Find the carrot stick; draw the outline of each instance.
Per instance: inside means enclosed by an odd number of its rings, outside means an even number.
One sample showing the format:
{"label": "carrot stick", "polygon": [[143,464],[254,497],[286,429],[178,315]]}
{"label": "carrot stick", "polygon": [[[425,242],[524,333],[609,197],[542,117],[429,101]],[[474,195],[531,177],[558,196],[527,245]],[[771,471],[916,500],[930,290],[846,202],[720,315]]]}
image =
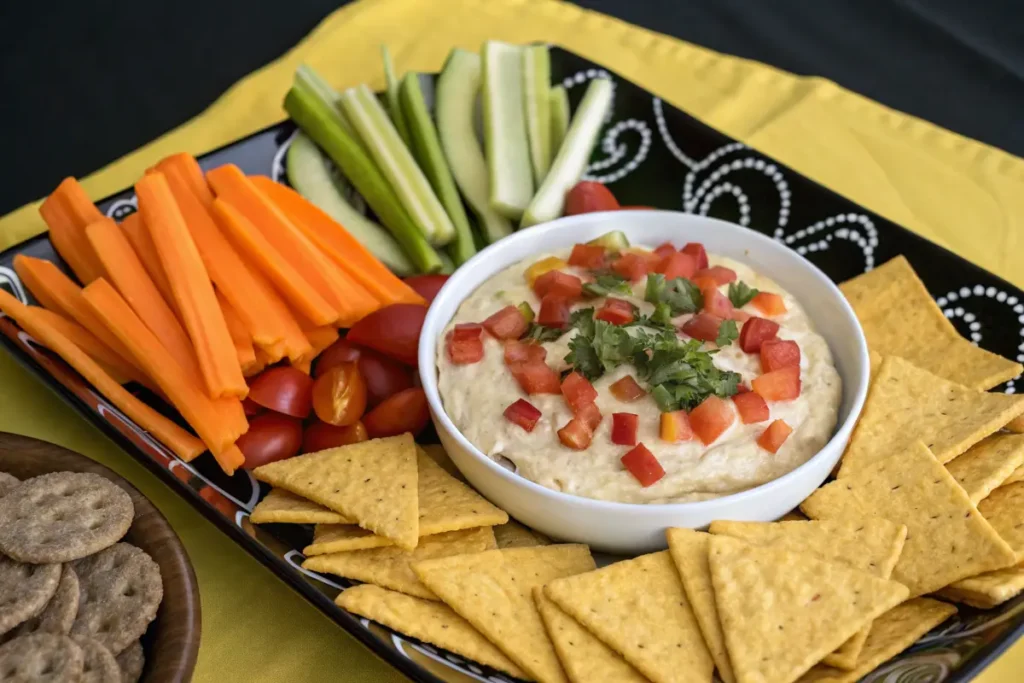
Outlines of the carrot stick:
{"label": "carrot stick", "polygon": [[307,356],[311,359],[317,356],[325,350],[339,338],[338,331],[334,327],[328,326],[308,328],[303,328],[303,333],[310,342],[313,348],[312,352]]}
{"label": "carrot stick", "polygon": [[78,324],[51,310],[41,307],[29,307],[33,314],[61,334],[95,361],[116,381],[120,384],[124,384],[132,380],[137,371],[94,335]]}
{"label": "carrot stick", "polygon": [[398,303],[426,304],[425,300],[395,275],[356,239],[332,218],[296,191],[265,176],[249,176],[252,183],[268,197],[285,215],[299,229],[340,268],[349,274],[383,305]]}
{"label": "carrot stick", "polygon": [[209,209],[212,205],[214,196],[196,159],[187,153],[178,153],[165,158],[157,164],[156,169],[169,177],[173,175],[181,179],[199,200],[205,208]]}
{"label": "carrot stick", "polygon": [[173,308],[174,300],[170,285],[159,259],[155,246],[150,237],[140,213],[136,211],[123,219],[120,225],[122,230],[145,269],[167,304]]}
{"label": "carrot stick", "polygon": [[237,438],[231,425],[226,424],[219,418],[217,409],[198,379],[186,372],[168,352],[153,333],[131,309],[127,303],[105,279],[98,279],[83,290],[85,299],[110,330],[129,348],[177,409],[208,446],[222,468],[230,476],[240,464],[229,452]]}
{"label": "carrot stick", "polygon": [[187,462],[192,460],[207,448],[201,441],[132,395],[104,371],[102,367],[58,329],[50,324],[45,315],[39,315],[45,310],[26,306],[0,289],[0,309],[17,321],[20,326],[40,343],[58,355],[130,419],[146,430],[183,460]]}
{"label": "carrot stick", "polygon": [[228,302],[219,291],[215,290],[219,304],[235,348],[238,361],[244,375],[256,362],[255,354],[252,343],[251,337],[245,325]]}
{"label": "carrot stick", "polygon": [[283,341],[271,345],[257,346],[257,351],[262,352],[262,358],[266,365],[274,364],[286,357],[293,361],[298,360],[309,355],[312,351],[312,346],[307,347],[310,349],[306,353],[294,358],[290,356]]}
{"label": "carrot stick", "polygon": [[87,224],[99,219],[102,215],[75,179],[70,177],[62,181],[40,206],[40,213],[50,230],[52,241],[56,249],[81,282],[86,284],[96,278],[102,276],[103,272],[95,254],[88,244],[83,230]]}
{"label": "carrot stick", "polygon": [[143,219],[152,238],[169,281],[175,301],[191,338],[208,391],[213,398],[225,396],[245,397],[248,391],[227,326],[216,300],[210,279],[165,177],[159,172],[142,177],[135,186]]}

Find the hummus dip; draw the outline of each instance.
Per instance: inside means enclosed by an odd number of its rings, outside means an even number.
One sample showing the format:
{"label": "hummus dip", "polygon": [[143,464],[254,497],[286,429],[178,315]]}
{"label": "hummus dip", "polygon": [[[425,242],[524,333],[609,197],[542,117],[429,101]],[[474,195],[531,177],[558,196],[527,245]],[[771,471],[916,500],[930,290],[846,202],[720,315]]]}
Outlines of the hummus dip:
{"label": "hummus dip", "polygon": [[[558,433],[575,415],[562,394],[526,394],[504,361],[504,342],[482,332],[483,357],[475,362],[452,363],[444,339],[459,323],[480,323],[504,307],[527,303],[537,312],[541,303],[526,276],[530,266],[550,256],[568,260],[569,251],[536,256],[505,269],[480,286],[461,305],[438,345],[439,390],[446,412],[468,440],[491,458],[513,464],[518,474],[551,489],[590,498],[631,503],[668,503],[704,500],[746,490],[778,478],[807,461],[830,439],[837,421],[841,382],[828,347],[797,300],[765,276],[734,260],[708,255],[709,266],[722,266],[735,272],[738,281],[758,290],[782,296],[786,311],[769,319],[779,324],[777,338],[797,342],[800,352],[800,392],[797,399],[767,402],[771,417],[757,423],[743,424],[738,414],[729,427],[708,446],[696,438],[671,443],[660,438],[661,409],[650,395],[626,403],[617,399],[608,387],[628,374],[637,377],[636,367],[626,363],[592,381],[597,393],[596,404],[603,417],[586,449],[576,450],[561,444]],[[664,469],[664,476],[646,488],[624,466],[622,458],[632,447],[611,442],[613,413],[630,413],[638,415],[636,442],[645,445]],[[735,341],[714,352],[713,362],[718,368],[738,373],[746,389],[762,372],[759,353],[745,353]],[[547,365],[562,373],[572,369],[564,359],[570,351],[569,342],[579,330],[572,329],[555,341],[544,342]],[[526,400],[542,413],[531,432],[504,416],[504,410],[519,399]],[[759,445],[757,440],[775,420],[783,420],[793,430],[774,454]],[[646,276],[631,284],[632,294],[613,292],[612,297],[630,301],[642,315],[650,315],[656,307],[644,300]],[[572,309],[601,308],[604,297],[574,301]],[[748,302],[736,317],[767,316]],[[557,270],[587,279],[593,274],[567,265]],[[678,328],[695,314],[673,316],[672,323]],[[717,349],[716,343],[706,342],[705,349]],[[724,398],[734,412],[734,401]],[[678,331],[681,342],[689,338]]]}

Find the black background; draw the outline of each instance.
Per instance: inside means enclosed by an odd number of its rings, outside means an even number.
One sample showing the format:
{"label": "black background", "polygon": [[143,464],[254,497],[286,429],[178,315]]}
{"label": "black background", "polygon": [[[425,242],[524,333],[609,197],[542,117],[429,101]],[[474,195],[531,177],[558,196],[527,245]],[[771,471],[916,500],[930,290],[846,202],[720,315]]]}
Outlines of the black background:
{"label": "black background", "polygon": [[[234,0],[191,0],[132,2],[106,0],[50,1],[0,0],[0,121],[6,157],[0,185],[0,215],[47,192],[65,175],[83,176],[196,115],[236,80],[288,50],[340,3],[335,0],[302,0],[290,3]],[[1018,154],[1024,154],[1024,27],[1020,0],[581,0],[581,5],[721,51],[763,61],[796,73],[822,75],[878,101]]]}

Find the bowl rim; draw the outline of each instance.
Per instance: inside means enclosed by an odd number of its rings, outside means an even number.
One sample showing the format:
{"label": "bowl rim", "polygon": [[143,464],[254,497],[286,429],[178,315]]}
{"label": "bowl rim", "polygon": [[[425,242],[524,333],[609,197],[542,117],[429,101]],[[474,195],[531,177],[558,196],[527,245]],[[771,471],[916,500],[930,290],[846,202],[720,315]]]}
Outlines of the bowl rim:
{"label": "bowl rim", "polygon": [[[486,268],[488,258],[516,241],[541,240],[550,233],[571,230],[611,213],[626,219],[659,215],[708,223],[708,229],[741,230],[751,241],[750,252],[759,247],[787,250],[798,263],[818,280],[839,304],[839,309],[857,331],[856,343],[860,371],[853,377],[842,377],[844,383],[856,381],[856,390],[846,420],[836,426],[830,439],[805,462],[782,476],[749,489],[706,500],[669,503],[630,503],[591,498],[550,489],[509,470],[482,452],[454,424],[444,408],[437,385],[436,355],[437,335],[421,336],[418,348],[418,372],[432,415],[465,450],[505,481],[565,504],[590,506],[593,510],[631,514],[656,513],[696,513],[712,511],[716,508],[751,502],[785,488],[846,441],[860,416],[866,399],[870,377],[870,361],[866,337],[852,308],[835,283],[817,266],[799,254],[762,233],[728,221],[679,211],[657,210],[622,210],[614,212],[596,212],[565,217],[512,234],[486,247],[456,270],[435,297],[434,302],[459,297],[458,306],[473,292],[463,292],[460,279],[473,269]],[[441,320],[441,307],[432,304],[428,310],[422,330],[443,329],[449,320]],[[501,271],[495,269],[488,278]]]}

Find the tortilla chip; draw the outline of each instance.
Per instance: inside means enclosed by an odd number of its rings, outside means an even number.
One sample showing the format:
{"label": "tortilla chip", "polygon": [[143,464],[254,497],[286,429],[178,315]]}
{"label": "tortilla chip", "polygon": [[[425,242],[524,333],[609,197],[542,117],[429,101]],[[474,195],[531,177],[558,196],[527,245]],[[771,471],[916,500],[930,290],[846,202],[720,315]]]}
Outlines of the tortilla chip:
{"label": "tortilla chip", "polygon": [[773,546],[756,546],[728,537],[713,535],[709,542],[709,562],[717,607],[731,662],[738,681],[759,681],[763,683],[789,683],[839,647],[863,626],[906,599],[909,593],[905,586],[837,563],[824,561],[810,554],[795,553]]}
{"label": "tortilla chip", "polygon": [[1014,551],[1018,563],[1024,562],[1024,482],[1019,482],[997,488],[986,498],[978,504],[978,510],[999,535]]}
{"label": "tortilla chip", "polygon": [[495,538],[489,526],[475,529],[447,532],[421,538],[416,548],[411,551],[392,546],[313,556],[305,560],[302,565],[304,569],[331,574],[372,584],[425,599],[439,601],[438,597],[419,581],[411,567],[413,563],[429,559],[482,552],[496,548]]}
{"label": "tortilla chip", "polygon": [[876,619],[870,635],[855,668],[849,671],[844,671],[823,665],[817,665],[799,679],[799,683],[853,683],[877,667],[911,646],[921,637],[940,624],[957,611],[956,607],[939,601],[925,598],[916,598],[895,607]]}
{"label": "tortilla chip", "polygon": [[401,548],[413,549],[419,538],[416,447],[411,433],[398,436],[362,442],[278,461],[256,468],[252,474],[259,480],[284,489],[354,519],[360,527],[390,539]]}
{"label": "tortilla chip", "polygon": [[1024,464],[1015,470],[1010,475],[1003,483],[1003,485],[1007,485],[1012,483],[1016,483],[1024,480]]}
{"label": "tortilla chip", "polygon": [[869,373],[870,381],[873,382],[876,375],[882,364],[884,357],[872,349],[869,349]]}
{"label": "tortilla chip", "polygon": [[1024,464],[1024,435],[1006,434],[996,434],[986,438],[947,464],[946,467],[967,493],[973,503],[977,504],[1003,483],[1020,467]]}
{"label": "tortilla chip", "polygon": [[988,609],[995,607],[1015,597],[1024,590],[1024,564],[1014,567],[985,573],[956,582],[938,592],[939,596],[979,608]]}
{"label": "tortilla chip", "polygon": [[807,521],[807,518],[798,508],[787,513],[781,517],[778,521]]}
{"label": "tortilla chip", "polygon": [[689,529],[671,528],[666,531],[670,554],[680,574],[686,595],[719,675],[724,683],[734,683],[735,679],[722,632],[715,601],[708,560],[709,534]]}
{"label": "tortilla chip", "polygon": [[899,356],[932,373],[956,383],[978,390],[987,390],[1019,375],[1024,368],[1019,364],[975,346],[961,336],[939,308],[906,259],[899,255],[876,269],[841,284],[840,288],[852,306],[862,326],[869,346],[884,356]]}
{"label": "tortilla chip", "polygon": [[302,550],[307,557],[336,553],[384,547],[395,545],[392,540],[378,535],[354,525],[334,524],[317,524],[314,528],[313,542]]}
{"label": "tortilla chip", "polygon": [[1020,416],[1009,422],[1005,425],[1004,429],[1016,433],[1024,433],[1024,416]]}
{"label": "tortilla chip", "polygon": [[595,565],[586,545],[552,545],[540,547],[507,549],[429,560],[414,564],[413,568],[420,580],[456,612],[476,628],[531,677],[543,683],[567,681],[552,643],[548,637],[532,595],[533,588],[558,578],[592,570]]}
{"label": "tortilla chip", "polygon": [[530,529],[513,520],[492,528],[499,548],[526,547],[532,547],[550,544],[550,540],[537,534]]}
{"label": "tortilla chip", "polygon": [[842,478],[890,453],[904,449],[919,441],[928,445],[940,462],[948,462],[1005,425],[1007,421],[1024,412],[1024,397],[976,391],[949,382],[916,367],[901,358],[886,357],[873,383],[859,421],[843,456],[838,477]]}
{"label": "tortilla chip", "polygon": [[480,664],[499,670],[517,678],[527,678],[526,674],[465,620],[442,603],[424,600],[368,584],[348,588],[338,595],[335,602],[341,608],[379,623],[397,632],[462,656]]}
{"label": "tortilla chip", "polygon": [[429,457],[449,474],[461,481],[466,481],[461,473],[450,458],[442,445],[438,444],[427,444],[419,446],[420,451]]}
{"label": "tortilla chip", "polygon": [[930,593],[966,577],[1015,565],[1014,553],[976,509],[963,490],[923,444],[918,443],[905,451],[871,464],[845,478],[820,487],[800,507],[812,519],[859,519],[867,517],[881,517],[906,525],[908,532],[902,553],[893,572],[893,578],[907,586],[912,596]]}
{"label": "tortilla chip", "polygon": [[283,489],[274,488],[257,504],[250,516],[251,521],[258,524],[265,523],[313,524],[353,524],[352,520],[338,513]]}
{"label": "tortilla chip", "polygon": [[621,657],[590,633],[546,596],[541,585],[533,588],[533,595],[543,621],[564,669],[572,683],[646,683],[647,679]]}
{"label": "tortilla chip", "polygon": [[667,550],[615,563],[593,572],[554,581],[544,587],[546,595],[654,683],[673,681],[710,681],[714,664],[683,588],[679,574]]}

